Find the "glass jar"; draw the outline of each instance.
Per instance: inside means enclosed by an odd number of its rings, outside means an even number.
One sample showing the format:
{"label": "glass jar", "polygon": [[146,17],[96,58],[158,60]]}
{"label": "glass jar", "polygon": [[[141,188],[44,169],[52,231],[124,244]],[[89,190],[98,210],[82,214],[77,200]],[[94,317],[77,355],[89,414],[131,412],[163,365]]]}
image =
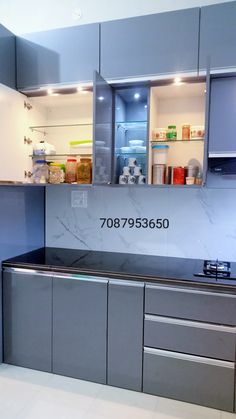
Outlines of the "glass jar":
{"label": "glass jar", "polygon": [[61,165],[58,163],[51,163],[49,167],[49,183],[52,184],[60,184],[61,182]]}
{"label": "glass jar", "polygon": [[92,162],[90,158],[81,158],[79,164],[78,162],[77,171],[77,182],[81,184],[91,184],[92,182]]}
{"label": "glass jar", "polygon": [[67,160],[65,168],[65,177],[66,183],[71,183],[76,182],[77,176],[77,160],[75,159],[67,159]]}
{"label": "glass jar", "polygon": [[48,174],[49,176],[48,170],[48,166],[45,160],[36,160],[33,167],[32,175],[33,183],[37,183],[38,184],[43,183],[47,183],[48,181]]}
{"label": "glass jar", "polygon": [[176,125],[169,125],[168,128],[167,135],[166,133],[167,139],[169,139],[176,140],[177,138],[177,132]]}
{"label": "glass jar", "polygon": [[190,138],[190,125],[186,124],[182,126],[182,140],[189,140]]}

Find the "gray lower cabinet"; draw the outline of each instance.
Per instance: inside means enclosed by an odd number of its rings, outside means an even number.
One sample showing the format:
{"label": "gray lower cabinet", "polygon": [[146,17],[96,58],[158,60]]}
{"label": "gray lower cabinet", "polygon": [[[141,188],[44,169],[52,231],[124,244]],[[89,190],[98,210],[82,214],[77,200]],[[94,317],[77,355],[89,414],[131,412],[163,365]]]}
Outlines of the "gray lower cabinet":
{"label": "gray lower cabinet", "polygon": [[43,371],[51,372],[52,340],[52,278],[49,274],[25,272],[20,272],[3,270],[3,314],[4,336],[4,362],[11,364]]}
{"label": "gray lower cabinet", "polygon": [[106,78],[116,78],[152,75],[158,75],[170,73],[189,72],[189,71],[198,72],[198,54],[199,24],[200,8],[190,9],[150,15],[131,18],[101,23],[101,74]]}
{"label": "gray lower cabinet", "polygon": [[15,60],[16,50],[16,36],[12,33],[2,25],[0,25],[0,83],[1,83],[15,89],[16,87],[16,64]]}
{"label": "gray lower cabinet", "polygon": [[108,306],[108,343],[107,384],[133,390],[141,391],[142,387],[142,363],[143,341],[143,312],[144,290],[144,284],[122,281],[109,281]]}
{"label": "gray lower cabinet", "polygon": [[20,91],[29,88],[36,88],[44,85],[61,83],[64,84],[68,83],[71,84],[81,82],[92,82],[94,69],[99,71],[99,24],[94,24],[83,25],[57,29],[46,31],[31,33],[17,38],[16,46],[17,54],[17,86]]}
{"label": "gray lower cabinet", "polygon": [[235,43],[236,35],[236,26],[235,22],[236,10],[236,4],[235,0],[230,2],[225,2],[221,4],[217,4],[206,6],[201,8],[200,33],[199,67],[200,70],[205,70],[209,63],[211,71],[224,68],[236,67],[236,56],[235,52],[236,42]]}
{"label": "gray lower cabinet", "polygon": [[106,382],[107,315],[107,280],[103,279],[77,275],[59,275],[53,277],[53,372],[59,374],[92,381],[105,384]]}
{"label": "gray lower cabinet", "polygon": [[234,405],[234,362],[223,361],[172,352],[153,349],[145,348],[144,355],[143,388],[144,392],[152,394],[203,405],[223,410],[233,411]]}

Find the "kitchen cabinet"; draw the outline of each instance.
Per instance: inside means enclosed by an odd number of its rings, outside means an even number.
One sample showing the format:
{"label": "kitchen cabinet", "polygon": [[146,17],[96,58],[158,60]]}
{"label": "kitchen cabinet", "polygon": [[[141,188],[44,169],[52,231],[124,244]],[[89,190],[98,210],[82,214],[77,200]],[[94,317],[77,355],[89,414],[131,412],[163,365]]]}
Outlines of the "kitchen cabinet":
{"label": "kitchen cabinet", "polygon": [[144,284],[125,281],[117,281],[109,280],[108,305],[108,345],[107,380],[107,384],[132,390],[141,391],[142,387],[142,359],[143,325],[143,310]]}
{"label": "kitchen cabinet", "polygon": [[136,77],[193,72],[197,75],[198,65],[198,52],[199,20],[200,8],[190,9],[150,15],[119,20],[101,23],[101,74],[105,77],[111,79],[118,79],[132,77]]}
{"label": "kitchen cabinet", "polygon": [[59,275],[54,275],[53,282],[53,352],[52,356],[53,362],[53,372],[57,374],[88,380],[104,384],[106,383],[107,325],[107,280],[93,277],[77,275]]}
{"label": "kitchen cabinet", "polygon": [[143,391],[149,393],[203,405],[232,412],[234,408],[234,399],[235,351],[236,323],[235,319],[236,303],[235,295],[224,293],[207,291],[185,287],[180,287],[156,285],[146,285],[145,290],[144,350],[143,373]]}
{"label": "kitchen cabinet", "polygon": [[236,142],[235,138],[236,126],[235,114],[236,102],[236,77],[220,77],[218,78],[213,78],[211,82],[211,93],[210,102],[211,100],[209,123],[209,157],[236,157]]}
{"label": "kitchen cabinet", "polygon": [[82,82],[92,82],[93,70],[99,70],[99,24],[95,24],[83,25],[46,31],[31,33],[17,38],[17,89],[22,90],[36,88],[47,85],[68,84],[76,84]]}
{"label": "kitchen cabinet", "polygon": [[15,365],[48,372],[52,371],[51,359],[52,353],[52,278],[50,274],[46,273],[34,273],[29,270],[5,269],[3,275],[3,298],[4,356],[4,362]]}
{"label": "kitchen cabinet", "polygon": [[199,70],[205,70],[209,66],[211,72],[218,71],[225,69],[236,68],[236,57],[233,51],[235,51],[236,25],[235,26],[236,5],[235,1],[201,7],[200,34],[199,65]]}
{"label": "kitchen cabinet", "polygon": [[16,88],[16,64],[15,60],[16,50],[16,36],[12,33],[2,25],[0,25],[0,83],[5,85],[14,89]]}

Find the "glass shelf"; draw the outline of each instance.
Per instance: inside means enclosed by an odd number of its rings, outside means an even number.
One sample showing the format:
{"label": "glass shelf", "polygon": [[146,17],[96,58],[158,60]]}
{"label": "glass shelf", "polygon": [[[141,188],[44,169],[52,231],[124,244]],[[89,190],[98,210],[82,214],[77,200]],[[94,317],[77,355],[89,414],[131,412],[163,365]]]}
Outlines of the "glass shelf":
{"label": "glass shelf", "polygon": [[79,123],[77,124],[62,124],[48,125],[44,125],[32,126],[28,127],[32,130],[46,128],[55,128],[70,127],[74,127],[87,126],[91,126],[94,124],[90,123]]}
{"label": "glass shelf", "polygon": [[92,156],[92,153],[83,153],[79,152],[81,153],[75,153],[57,154],[43,155],[29,155],[29,157],[33,158],[37,158],[38,160],[42,160],[46,158],[61,157],[74,157],[81,156],[83,157]]}
{"label": "glass shelf", "polygon": [[165,140],[150,140],[151,143],[157,143],[159,144],[169,142],[181,143],[185,142],[183,143],[199,142],[204,142],[204,139],[186,139],[188,140],[182,139],[167,139]]}
{"label": "glass shelf", "polygon": [[115,155],[124,156],[124,157],[128,155],[132,155],[130,156],[134,155],[141,156],[146,156],[147,154],[147,152],[143,153],[135,152],[136,151],[132,152],[122,153],[117,151],[116,150]]}
{"label": "glass shelf", "polygon": [[146,129],[147,127],[147,121],[117,121],[116,124],[117,129],[121,127],[125,129]]}

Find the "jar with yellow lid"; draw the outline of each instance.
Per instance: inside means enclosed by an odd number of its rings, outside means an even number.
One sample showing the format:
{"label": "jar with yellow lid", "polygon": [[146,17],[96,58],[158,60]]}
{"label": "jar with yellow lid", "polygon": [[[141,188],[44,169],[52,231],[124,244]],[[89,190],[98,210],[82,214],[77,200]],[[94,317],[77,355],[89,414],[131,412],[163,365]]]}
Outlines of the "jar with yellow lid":
{"label": "jar with yellow lid", "polygon": [[49,183],[52,184],[60,184],[61,182],[61,164],[59,163],[50,163],[49,170]]}
{"label": "jar with yellow lid", "polygon": [[81,158],[79,164],[78,162],[77,171],[77,182],[81,184],[91,184],[92,182],[92,162],[90,158]]}

